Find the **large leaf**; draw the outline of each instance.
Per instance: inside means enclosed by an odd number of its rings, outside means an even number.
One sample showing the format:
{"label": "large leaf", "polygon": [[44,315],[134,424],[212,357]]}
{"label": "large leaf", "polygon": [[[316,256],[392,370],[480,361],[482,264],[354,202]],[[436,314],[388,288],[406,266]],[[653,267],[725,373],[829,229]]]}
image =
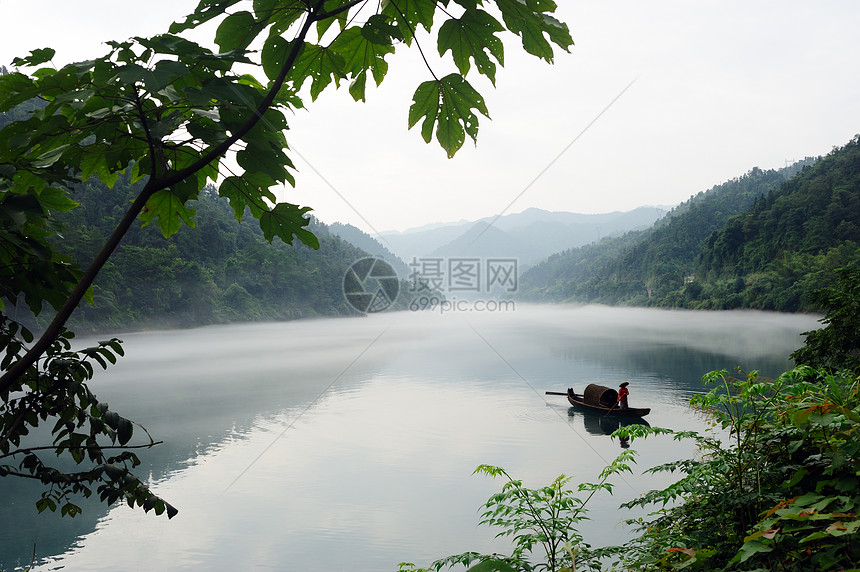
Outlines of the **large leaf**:
{"label": "large leaf", "polygon": [[286,61],[292,47],[293,43],[288,41],[279,35],[270,35],[264,43],[261,54],[261,62],[264,74],[272,81],[280,74],[282,68]]}
{"label": "large leaf", "polygon": [[229,176],[222,181],[219,187],[219,195],[228,199],[230,205],[233,209],[235,218],[241,221],[247,208],[255,218],[259,218],[268,208],[265,202],[260,195],[260,189],[253,186],[247,179],[236,176]]}
{"label": "large leaf", "polygon": [[32,79],[23,74],[17,72],[0,75],[0,112],[4,112],[8,111],[15,106],[31,99],[37,96],[39,92],[38,84]]}
{"label": "large leaf", "polygon": [[200,0],[197,7],[193,13],[187,16],[183,22],[177,22],[172,24],[169,29],[170,34],[176,34],[186,30],[194,28],[212,19],[223,15],[229,7],[240,2],[242,0]]}
{"label": "large leaf", "polygon": [[59,212],[65,212],[71,210],[79,204],[73,200],[61,189],[51,187],[47,187],[40,192],[38,199],[42,206],[52,211]]}
{"label": "large leaf", "polygon": [[488,111],[481,95],[460,74],[451,74],[437,81],[433,80],[422,83],[415,92],[409,112],[409,126],[410,130],[422,117],[421,133],[425,141],[429,143],[435,126],[437,140],[450,158],[461,148],[467,134],[475,142],[478,131],[478,117],[472,112],[472,108],[489,118]]}
{"label": "large leaf", "polygon": [[277,236],[288,244],[292,244],[294,234],[303,243],[318,250],[319,246],[318,239],[309,231],[304,228],[310,221],[302,215],[312,209],[308,207],[301,207],[288,203],[277,203],[273,208],[260,216],[260,226],[265,238],[270,242]]}
{"label": "large leaf", "polygon": [[385,45],[392,45],[395,40],[403,41],[404,37],[397,26],[391,23],[391,17],[383,14],[372,15],[361,29],[363,35],[369,42]]}
{"label": "large leaf", "polygon": [[[349,12],[348,10],[343,10],[334,17],[326,18],[317,22],[317,35],[321,38],[334,23],[338,23],[338,29],[343,30],[347,24]],[[325,4],[325,9],[330,12],[349,3],[352,0],[328,0]]]}
{"label": "large leaf", "polygon": [[573,43],[567,26],[548,14],[556,9],[556,4],[550,0],[496,0],[497,6],[501,10],[504,21],[508,29],[521,37],[524,49],[529,53],[552,63],[554,55],[550,40],[567,52]]}
{"label": "large leaf", "polygon": [[494,84],[496,67],[490,57],[494,57],[500,65],[504,65],[504,49],[502,41],[495,34],[504,30],[503,26],[487,12],[478,9],[465,11],[460,19],[449,19],[441,26],[438,36],[438,48],[440,56],[450,50],[455,63],[462,76],[466,76],[470,68],[470,58],[474,59],[476,67],[481,74],[487,75]]}
{"label": "large leaf", "polygon": [[158,225],[165,237],[169,237],[179,231],[182,222],[191,227],[195,226],[192,217],[196,211],[186,208],[183,200],[171,189],[162,189],[149,198],[140,215],[145,227],[150,224],[154,218],[158,217]]}
{"label": "large leaf", "polygon": [[270,145],[249,144],[246,148],[236,154],[237,163],[250,173],[261,173],[269,176],[275,182],[283,182],[287,181],[294,182],[294,178],[287,170],[287,165],[293,165],[281,148]]}
{"label": "large leaf", "polygon": [[343,31],[331,45],[330,49],[344,57],[344,70],[349,73],[352,80],[349,90],[355,100],[365,101],[365,94],[366,80],[368,70],[372,73],[376,86],[381,83],[388,69],[384,56],[395,51],[393,45],[374,43],[364,36],[361,28],[351,27]]}
{"label": "large leaf", "polygon": [[240,11],[230,15],[221,22],[216,32],[215,41],[223,52],[228,52],[232,50],[241,49],[248,47],[262,29],[262,25],[258,23],[253,15],[247,11]]}
{"label": "large leaf", "polygon": [[422,26],[428,32],[432,29],[434,15],[437,7],[435,0],[383,0],[381,13],[390,17],[396,22],[407,45],[411,45],[415,30]]}
{"label": "large leaf", "polygon": [[289,74],[288,78],[292,81],[294,90],[298,92],[307,79],[311,78],[311,86],[310,93],[313,100],[334,81],[336,86],[339,86],[339,80],[346,77],[345,68],[346,64],[342,55],[331,49],[312,44],[305,44],[304,48]]}
{"label": "large leaf", "polygon": [[23,58],[14,58],[12,64],[18,66],[36,66],[49,61],[55,56],[55,50],[51,48],[43,48],[41,49],[36,49],[31,51],[30,55]]}

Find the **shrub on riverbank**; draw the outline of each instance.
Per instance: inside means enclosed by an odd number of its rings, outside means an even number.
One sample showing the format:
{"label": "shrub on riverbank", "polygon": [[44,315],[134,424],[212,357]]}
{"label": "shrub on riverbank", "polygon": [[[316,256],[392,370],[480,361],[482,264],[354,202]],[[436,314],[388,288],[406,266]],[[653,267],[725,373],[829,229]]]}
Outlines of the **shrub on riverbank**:
{"label": "shrub on riverbank", "polygon": [[[800,366],[774,380],[760,379],[755,372],[735,378],[722,371],[709,373],[703,380],[715,388],[692,399],[692,405],[708,413],[720,431],[716,436],[629,424],[613,435],[634,439],[659,436],[695,440],[700,454],[650,469],[646,472],[678,471],[684,476],[665,489],[650,491],[622,507],[660,507],[648,518],[628,521],[640,535],[624,545],[591,550],[582,540],[575,528],[582,520],[585,502],[577,502],[547,517],[540,503],[559,506],[572,492],[554,485],[530,491],[511,478],[501,493],[490,498],[486,508],[508,507],[501,512],[517,516],[516,526],[505,524],[499,536],[513,536],[515,549],[510,556],[469,553],[437,560],[425,570],[401,563],[401,571],[423,572],[465,565],[471,571],[560,571],[577,569],[573,558],[580,551],[579,569],[607,567],[620,570],[702,569],[707,570],[852,570],[860,564],[860,548],[856,543],[860,520],[860,480],[857,460],[860,449],[860,379],[855,372],[836,372]],[[630,459],[627,451],[606,470],[617,473]],[[542,545],[548,557],[539,562],[522,558],[537,551]],[[482,523],[497,525],[489,511]],[[520,550],[524,537],[530,542],[527,554]],[[590,490],[597,485],[580,485],[578,490]],[[607,488],[604,477],[599,488]]]}

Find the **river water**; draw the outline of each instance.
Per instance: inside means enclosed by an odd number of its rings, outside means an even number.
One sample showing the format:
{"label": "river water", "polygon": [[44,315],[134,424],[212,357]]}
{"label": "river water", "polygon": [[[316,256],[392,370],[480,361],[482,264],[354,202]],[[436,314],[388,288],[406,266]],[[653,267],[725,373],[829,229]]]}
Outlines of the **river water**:
{"label": "river water", "polygon": [[[477,526],[481,504],[504,483],[471,473],[478,464],[499,465],[531,487],[546,485],[561,473],[589,482],[621,451],[610,421],[571,410],[564,398],[544,394],[594,382],[615,387],[621,381],[630,381],[631,405],[653,408],[646,420],[653,426],[706,430],[707,420],[686,406],[691,395],[702,390],[701,376],[710,370],[743,368],[773,377],[792,366],[787,355],[802,344],[800,333],[818,327],[817,316],[746,312],[701,312],[595,307],[521,305],[504,312],[408,312],[373,314],[367,317],[224,326],[124,335],[126,357],[91,383],[92,390],[113,409],[143,425],[162,445],[141,452],[140,475],[181,512],[172,521],[120,505],[108,508],[89,501],[75,520],[34,511],[37,490],[22,483],[0,482],[2,520],[9,524],[0,545],[0,570],[29,564],[35,550],[37,571],[210,570],[394,571],[402,560],[425,565],[439,557],[466,551],[510,551],[491,529]],[[615,479],[615,494],[597,494],[589,504],[591,520],[581,531],[594,546],[618,543],[631,535],[620,521],[633,515],[617,505],[669,481],[669,476],[640,474],[647,467],[693,454],[691,446],[662,438],[633,443],[639,459],[633,473]]]}

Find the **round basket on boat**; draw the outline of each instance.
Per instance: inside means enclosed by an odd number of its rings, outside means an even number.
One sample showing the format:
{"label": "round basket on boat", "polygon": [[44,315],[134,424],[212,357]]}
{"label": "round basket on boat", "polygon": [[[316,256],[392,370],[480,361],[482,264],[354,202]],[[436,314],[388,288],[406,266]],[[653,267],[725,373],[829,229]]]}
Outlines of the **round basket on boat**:
{"label": "round basket on boat", "polygon": [[583,398],[586,403],[594,405],[598,405],[606,407],[611,407],[615,405],[618,397],[617,391],[607,387],[595,384],[590,384],[584,389]]}

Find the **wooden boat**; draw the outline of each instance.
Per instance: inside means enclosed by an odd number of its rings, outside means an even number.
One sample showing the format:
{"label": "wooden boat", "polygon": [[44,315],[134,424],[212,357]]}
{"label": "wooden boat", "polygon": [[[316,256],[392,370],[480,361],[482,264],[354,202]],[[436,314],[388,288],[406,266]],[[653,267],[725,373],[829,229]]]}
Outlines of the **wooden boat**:
{"label": "wooden boat", "polygon": [[567,393],[568,400],[573,406],[612,417],[630,417],[637,418],[642,417],[650,413],[650,408],[633,408],[621,409],[615,403],[618,394],[615,390],[591,384],[586,389],[585,394],[576,394],[572,388],[568,388]]}

